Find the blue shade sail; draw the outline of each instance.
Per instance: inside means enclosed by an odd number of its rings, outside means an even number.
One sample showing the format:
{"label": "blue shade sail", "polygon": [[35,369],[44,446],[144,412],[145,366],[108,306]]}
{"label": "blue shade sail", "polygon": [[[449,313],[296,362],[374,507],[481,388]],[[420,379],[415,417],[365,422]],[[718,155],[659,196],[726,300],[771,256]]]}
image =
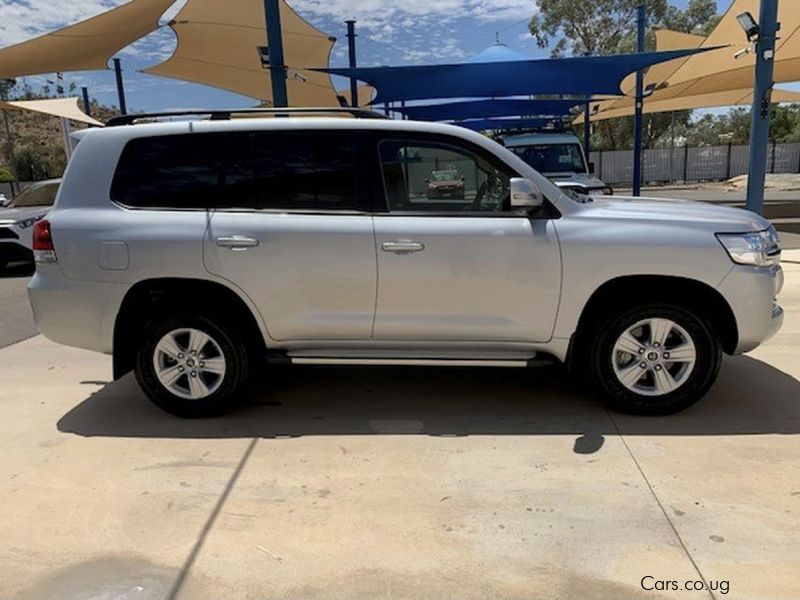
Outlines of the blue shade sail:
{"label": "blue shade sail", "polygon": [[659,63],[707,51],[714,48],[696,48],[679,50],[616,55],[453,64],[386,67],[322,68],[316,70],[348,78],[353,77],[377,88],[377,95],[372,104],[395,101],[443,98],[499,97],[540,94],[568,94],[582,96],[603,95],[621,95],[620,84],[627,75]]}
{"label": "blue shade sail", "polygon": [[535,117],[533,118],[517,118],[495,119],[477,119],[457,122],[453,124],[477,131],[519,129],[542,129],[552,125],[555,131],[560,132],[564,130],[564,123],[558,119],[547,117]]}
{"label": "blue shade sail", "polygon": [[572,108],[586,103],[587,99],[487,99],[458,102],[400,107],[393,107],[393,111],[401,113],[414,120],[432,121],[455,120],[479,118],[544,115],[555,116],[566,116],[570,114]]}

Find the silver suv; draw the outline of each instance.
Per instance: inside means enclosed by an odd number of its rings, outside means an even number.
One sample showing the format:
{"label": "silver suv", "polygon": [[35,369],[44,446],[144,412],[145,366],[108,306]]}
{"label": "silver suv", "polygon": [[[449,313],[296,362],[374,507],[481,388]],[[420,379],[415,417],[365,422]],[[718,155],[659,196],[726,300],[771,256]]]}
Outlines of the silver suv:
{"label": "silver suv", "polygon": [[[567,195],[509,150],[483,136],[455,126],[340,115],[234,119],[227,113],[217,113],[194,121],[131,124],[133,117],[85,134],[69,163],[53,211],[35,226],[36,273],[28,288],[38,328],[55,342],[113,354],[115,379],[132,370],[144,391],[161,408],[182,416],[207,416],[233,407],[250,372],[261,371],[263,361],[314,364],[402,364],[523,367],[547,357],[566,363],[623,411],[660,415],[683,409],[703,397],[717,376],[723,353],[749,352],[779,329],[784,313],[775,300],[783,282],[776,233],[766,220],[746,211],[689,202]],[[463,176],[464,192],[456,197],[432,197],[427,192],[432,173],[447,168]]]}

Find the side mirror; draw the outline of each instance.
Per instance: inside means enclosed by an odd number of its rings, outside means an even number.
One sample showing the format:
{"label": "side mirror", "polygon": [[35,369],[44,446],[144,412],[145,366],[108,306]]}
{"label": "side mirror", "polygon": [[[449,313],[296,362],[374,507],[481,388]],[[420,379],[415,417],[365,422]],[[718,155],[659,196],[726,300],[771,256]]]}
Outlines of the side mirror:
{"label": "side mirror", "polygon": [[543,204],[544,200],[543,195],[537,186],[530,180],[526,178],[514,177],[510,179],[510,187],[511,209],[539,209]]}
{"label": "side mirror", "polygon": [[595,163],[593,162],[589,162],[588,165],[588,170],[590,174],[594,175],[595,173]]}

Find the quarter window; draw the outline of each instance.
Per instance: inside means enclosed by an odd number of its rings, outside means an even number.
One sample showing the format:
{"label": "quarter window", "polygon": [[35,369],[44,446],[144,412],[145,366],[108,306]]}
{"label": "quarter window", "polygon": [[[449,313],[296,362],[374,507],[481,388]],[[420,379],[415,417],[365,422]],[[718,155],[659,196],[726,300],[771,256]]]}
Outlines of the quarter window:
{"label": "quarter window", "polygon": [[501,211],[506,207],[509,189],[509,176],[481,156],[460,148],[436,143],[384,140],[378,145],[387,204],[391,212],[414,212],[419,211],[442,212]]}
{"label": "quarter window", "polygon": [[139,138],[129,141],[123,151],[111,187],[111,199],[127,206],[143,208],[204,209],[214,203],[218,194],[221,158],[220,144],[224,142],[224,134],[190,134]]}

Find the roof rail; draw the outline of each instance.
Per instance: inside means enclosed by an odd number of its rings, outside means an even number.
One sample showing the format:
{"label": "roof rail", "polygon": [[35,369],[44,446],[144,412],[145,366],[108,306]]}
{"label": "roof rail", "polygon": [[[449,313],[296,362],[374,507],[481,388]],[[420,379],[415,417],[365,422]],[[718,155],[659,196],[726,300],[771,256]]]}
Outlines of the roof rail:
{"label": "roof rail", "polygon": [[229,120],[234,115],[244,115],[267,114],[288,116],[294,114],[349,114],[355,118],[372,119],[388,119],[385,115],[369,109],[341,107],[291,107],[285,108],[269,107],[254,108],[212,109],[196,109],[130,114],[113,117],[106,123],[106,127],[129,125],[141,120],[165,117],[208,116],[210,120]]}

